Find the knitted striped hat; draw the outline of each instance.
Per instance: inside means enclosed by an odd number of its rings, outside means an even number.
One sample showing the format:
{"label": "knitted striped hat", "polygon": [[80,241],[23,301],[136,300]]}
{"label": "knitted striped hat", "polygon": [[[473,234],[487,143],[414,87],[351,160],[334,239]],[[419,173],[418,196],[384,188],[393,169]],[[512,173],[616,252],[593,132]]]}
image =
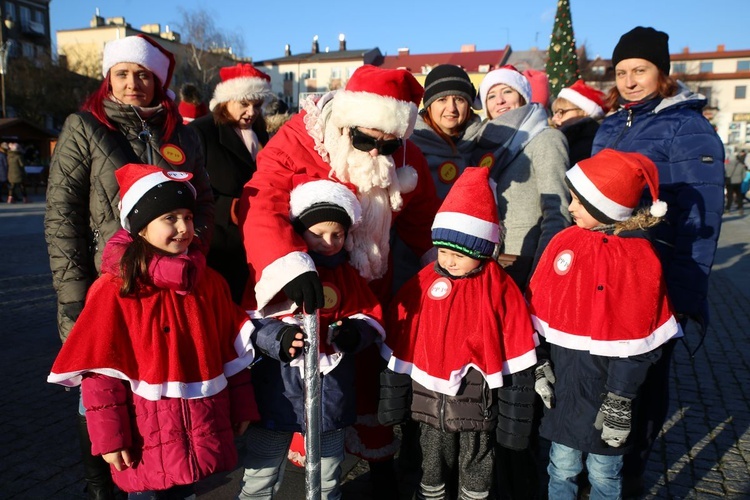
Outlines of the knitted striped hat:
{"label": "knitted striped hat", "polygon": [[484,259],[492,256],[496,246],[500,243],[501,232],[493,190],[490,185],[488,168],[480,167],[467,167],[452,187],[436,215],[432,228],[432,239],[435,246],[454,250],[476,259]]}

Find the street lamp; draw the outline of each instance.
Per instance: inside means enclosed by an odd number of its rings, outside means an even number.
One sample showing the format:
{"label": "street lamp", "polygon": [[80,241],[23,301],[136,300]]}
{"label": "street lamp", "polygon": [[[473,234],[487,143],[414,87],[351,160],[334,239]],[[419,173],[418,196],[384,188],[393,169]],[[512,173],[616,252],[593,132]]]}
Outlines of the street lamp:
{"label": "street lamp", "polygon": [[8,66],[8,58],[9,54],[12,49],[14,41],[4,39],[5,29],[11,30],[13,27],[13,20],[7,17],[3,22],[3,26],[0,26],[0,92],[2,96],[2,118],[6,118],[6,100],[5,77]]}

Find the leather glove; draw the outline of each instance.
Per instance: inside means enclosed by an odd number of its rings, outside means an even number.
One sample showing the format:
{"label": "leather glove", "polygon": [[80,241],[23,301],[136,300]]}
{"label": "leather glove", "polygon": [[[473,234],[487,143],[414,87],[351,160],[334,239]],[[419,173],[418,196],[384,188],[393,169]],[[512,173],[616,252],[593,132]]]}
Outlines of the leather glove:
{"label": "leather glove", "polygon": [[304,307],[304,312],[310,314],[323,307],[324,301],[323,288],[319,277],[315,271],[308,271],[298,276],[285,285],[282,288],[287,297],[298,305]]}
{"label": "leather glove", "polygon": [[541,398],[545,406],[549,409],[553,408],[555,405],[555,397],[553,385],[556,381],[556,379],[551,365],[548,360],[541,360],[539,365],[535,369],[535,383],[534,387],[535,391]]}
{"label": "leather glove", "polygon": [[289,349],[292,348],[292,344],[296,339],[296,335],[301,332],[304,339],[304,333],[298,325],[286,325],[280,329],[277,335],[277,339],[280,343],[280,348],[279,357],[282,362],[290,362],[301,354],[304,349],[295,347],[295,352],[294,356],[290,356]]}
{"label": "leather glove", "polygon": [[599,410],[594,424],[595,428],[602,431],[602,440],[611,447],[618,447],[625,443],[631,430],[631,420],[632,412],[631,408],[632,400],[628,398],[620,396],[611,392],[608,392]]}
{"label": "leather glove", "polygon": [[351,353],[355,352],[361,341],[361,335],[357,327],[356,320],[348,318],[342,318],[329,326],[329,341],[334,343],[342,353]]}

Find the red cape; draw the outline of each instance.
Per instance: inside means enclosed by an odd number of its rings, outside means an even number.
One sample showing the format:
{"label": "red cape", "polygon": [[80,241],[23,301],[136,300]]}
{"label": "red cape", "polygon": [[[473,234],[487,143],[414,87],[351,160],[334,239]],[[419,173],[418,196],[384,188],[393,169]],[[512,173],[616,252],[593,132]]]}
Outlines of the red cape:
{"label": "red cape", "polygon": [[79,385],[83,374],[91,371],[128,381],[133,392],[146,399],[157,400],[163,397],[198,398],[216,394],[227,386],[226,378],[251,365],[255,353],[249,338],[254,328],[246,313],[232,302],[227,284],[219,274],[208,267],[191,293],[181,294],[171,290],[152,287],[142,292],[139,297],[121,297],[118,292],[123,280],[110,274],[104,274],[92,284],[87,296],[85,307],[53,365],[48,381],[68,386]]}
{"label": "red cape", "polygon": [[575,350],[587,350],[596,355],[623,357],[649,352],[672,338],[682,336],[682,332],[674,316],[668,299],[661,264],[650,242],[642,237],[625,238],[573,226],[557,234],[546,248],[537,266],[527,291],[535,329],[551,343]]}
{"label": "red cape", "polygon": [[459,390],[462,378],[471,366],[481,372],[492,389],[503,385],[502,376],[520,371],[536,363],[535,346],[537,342],[524,298],[511,278],[493,261],[487,261],[479,273],[468,278],[450,279],[441,276],[434,270],[434,263],[427,266],[401,288],[388,311],[386,340],[381,352],[388,361],[389,368],[400,373],[410,374],[413,379],[428,389],[454,396]]}

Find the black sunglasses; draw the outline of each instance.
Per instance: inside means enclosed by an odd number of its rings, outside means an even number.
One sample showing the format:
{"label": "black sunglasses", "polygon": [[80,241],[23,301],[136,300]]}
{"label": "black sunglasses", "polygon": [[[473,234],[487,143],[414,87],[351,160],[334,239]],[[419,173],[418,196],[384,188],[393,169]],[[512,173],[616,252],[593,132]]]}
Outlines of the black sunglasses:
{"label": "black sunglasses", "polygon": [[365,152],[369,152],[373,149],[377,149],[379,155],[391,155],[397,151],[402,144],[402,139],[397,139],[383,140],[372,137],[362,132],[355,127],[351,127],[349,130],[350,137],[352,141],[352,146],[358,150]]}

